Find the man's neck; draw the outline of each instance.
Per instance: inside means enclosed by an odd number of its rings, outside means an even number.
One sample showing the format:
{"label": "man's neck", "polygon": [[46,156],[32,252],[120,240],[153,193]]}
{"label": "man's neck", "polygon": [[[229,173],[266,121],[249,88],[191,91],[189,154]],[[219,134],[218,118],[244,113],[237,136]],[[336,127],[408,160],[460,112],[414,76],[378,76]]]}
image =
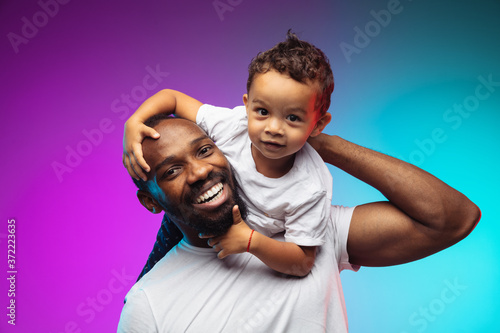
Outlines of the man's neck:
{"label": "man's neck", "polygon": [[211,247],[208,245],[208,239],[203,239],[196,235],[196,237],[189,237],[185,234],[184,233],[184,238],[188,244],[192,245],[193,246],[203,248],[207,248]]}
{"label": "man's neck", "polygon": [[173,223],[179,228],[183,234],[186,242],[191,245],[197,247],[205,248],[209,248],[210,247],[207,242],[208,242],[208,239],[203,239],[199,237],[199,233],[195,230],[194,229],[187,226],[183,223],[178,221],[174,218],[172,218]]}

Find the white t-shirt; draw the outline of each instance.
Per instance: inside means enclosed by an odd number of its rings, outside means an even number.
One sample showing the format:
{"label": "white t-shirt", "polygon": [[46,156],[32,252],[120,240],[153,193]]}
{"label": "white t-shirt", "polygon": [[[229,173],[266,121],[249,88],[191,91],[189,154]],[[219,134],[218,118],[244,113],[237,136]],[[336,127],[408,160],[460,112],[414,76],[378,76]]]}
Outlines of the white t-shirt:
{"label": "white t-shirt", "polygon": [[[191,246],[183,240],[155,265],[153,269],[134,285],[127,295],[118,327],[118,333],[177,332],[272,332],[303,333],[328,332],[348,332],[347,319],[339,272],[344,269],[358,269],[349,265],[346,247],[349,226],[354,208],[331,206],[331,216],[326,224],[325,244],[318,248],[316,260],[310,274],[302,278],[292,277],[275,272],[250,253],[234,254],[222,260],[218,259],[211,248],[199,248]],[[275,238],[282,239],[281,233]]]}
{"label": "white t-shirt", "polygon": [[242,190],[242,197],[248,206],[250,214],[246,221],[250,226],[266,236],[270,236],[285,231],[285,240],[303,246],[317,246],[323,243],[326,221],[329,214],[332,197],[332,178],[330,172],[317,152],[307,143],[297,152],[292,169],[285,175],[279,178],[268,178],[257,171],[251,152],[251,142],[248,135],[248,121],[245,106],[240,106],[233,109],[217,107],[205,104],[200,107],[196,119],[199,126],[203,128],[224,154],[235,170],[235,175]]}

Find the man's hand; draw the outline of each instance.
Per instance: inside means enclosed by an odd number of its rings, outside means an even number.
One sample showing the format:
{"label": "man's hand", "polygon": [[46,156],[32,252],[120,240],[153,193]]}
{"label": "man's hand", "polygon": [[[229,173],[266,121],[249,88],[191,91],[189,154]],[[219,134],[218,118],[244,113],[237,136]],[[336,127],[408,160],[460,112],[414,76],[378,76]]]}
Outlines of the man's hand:
{"label": "man's hand", "polygon": [[233,224],[225,235],[217,237],[213,237],[213,235],[200,235],[200,238],[208,238],[208,245],[213,248],[214,251],[218,253],[218,258],[222,259],[232,254],[246,252],[250,236],[252,231],[242,219],[238,206],[236,204],[233,208]]}
{"label": "man's hand", "polygon": [[143,157],[142,148],[142,142],[146,136],[154,139],[158,139],[160,135],[157,131],[152,128],[147,126],[142,122],[132,116],[125,122],[123,145],[123,163],[131,177],[138,179],[140,178],[145,181],[148,179],[145,173],[151,171],[149,166]]}
{"label": "man's hand", "polygon": [[326,135],[322,133],[318,135],[313,137],[309,137],[307,141],[315,150],[319,152],[322,151],[324,142]]}

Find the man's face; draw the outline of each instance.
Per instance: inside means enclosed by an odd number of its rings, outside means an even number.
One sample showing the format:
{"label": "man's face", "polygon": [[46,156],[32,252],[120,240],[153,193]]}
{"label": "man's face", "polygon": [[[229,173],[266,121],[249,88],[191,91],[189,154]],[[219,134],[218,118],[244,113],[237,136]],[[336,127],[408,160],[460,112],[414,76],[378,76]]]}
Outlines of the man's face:
{"label": "man's face", "polygon": [[229,163],[221,152],[213,142],[197,125],[189,121],[181,119],[162,120],[155,128],[160,134],[160,138],[156,140],[147,139],[143,143],[144,156],[151,169],[147,179],[151,182],[151,193],[158,202],[173,219],[194,229],[199,233],[210,234],[224,234],[232,223],[232,208],[236,202],[234,196],[236,191]]}

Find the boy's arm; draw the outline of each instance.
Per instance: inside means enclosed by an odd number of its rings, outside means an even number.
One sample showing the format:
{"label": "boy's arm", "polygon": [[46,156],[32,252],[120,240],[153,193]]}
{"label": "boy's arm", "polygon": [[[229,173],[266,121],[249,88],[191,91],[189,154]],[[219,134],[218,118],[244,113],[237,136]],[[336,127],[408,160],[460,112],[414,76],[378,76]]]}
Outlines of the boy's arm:
{"label": "boy's arm", "polygon": [[270,238],[250,229],[241,217],[239,210],[236,205],[233,209],[233,216],[234,224],[227,233],[219,237],[211,237],[211,235],[200,235],[201,238],[209,238],[208,243],[218,254],[218,258],[222,259],[231,254],[246,252],[247,250],[254,255],[271,268],[282,273],[297,276],[304,276],[309,273],[314,264],[316,253],[316,247],[312,246],[299,246],[291,242],[283,242]]}
{"label": "boy's arm", "polygon": [[309,142],[318,151],[324,161],[337,167],[377,189],[387,198],[389,202],[377,202],[358,206],[354,209],[349,231],[347,248],[351,264],[368,266],[386,266],[404,263],[422,258],[447,248],[467,236],[473,229],[481,217],[479,208],[465,196],[430,174],[413,165],[347,141],[339,137],[322,134]]}
{"label": "boy's arm", "polygon": [[169,114],[175,114],[182,118],[196,122],[197,113],[202,103],[195,99],[178,91],[166,89],[160,91],[146,100],[125,123],[123,145],[124,149],[123,156],[123,162],[129,173],[133,178],[147,180],[144,171],[149,172],[149,167],[143,157],[142,150],[142,142],[145,137],[159,138],[159,134],[153,129],[145,125],[144,122],[153,115],[164,113]]}

